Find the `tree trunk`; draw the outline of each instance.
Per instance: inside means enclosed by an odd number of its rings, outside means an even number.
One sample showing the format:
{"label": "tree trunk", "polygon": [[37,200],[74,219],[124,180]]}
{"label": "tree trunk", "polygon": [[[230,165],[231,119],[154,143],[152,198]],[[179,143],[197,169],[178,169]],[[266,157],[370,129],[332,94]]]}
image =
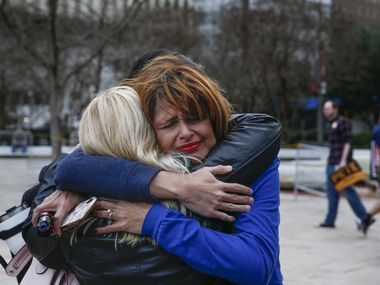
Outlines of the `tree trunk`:
{"label": "tree trunk", "polygon": [[287,134],[288,126],[288,87],[286,78],[284,76],[280,75],[280,87],[281,85],[280,92],[280,116],[283,128],[284,131],[282,136],[285,141],[287,141],[288,137],[288,132]]}
{"label": "tree trunk", "polygon": [[5,126],[5,116],[6,98],[7,92],[6,87],[4,72],[2,71],[0,75],[0,129],[3,129]]}
{"label": "tree trunk", "polygon": [[54,159],[58,157],[61,153],[61,149],[63,140],[63,138],[60,121],[59,98],[63,97],[62,90],[56,82],[52,82],[51,87],[50,102],[49,103],[51,117],[50,124],[50,137],[52,149],[52,158]]}
{"label": "tree trunk", "polygon": [[[61,153],[62,138],[62,134],[60,120],[59,99],[63,97],[63,88],[60,87],[59,80],[59,69],[60,65],[59,58],[60,51],[59,50],[56,27],[58,0],[49,0],[49,9],[50,31],[51,48],[52,54],[51,76],[50,87],[51,91],[50,98],[50,113],[51,117],[50,126],[50,136],[52,148],[52,156],[55,160]],[[77,2],[79,8],[79,0]]]}
{"label": "tree trunk", "polygon": [[261,76],[264,88],[264,92],[266,101],[267,101],[267,105],[268,109],[271,114],[271,115],[276,116],[278,115],[278,113],[275,107],[275,104],[273,96],[268,78],[268,74],[269,72],[266,61],[261,64]]}

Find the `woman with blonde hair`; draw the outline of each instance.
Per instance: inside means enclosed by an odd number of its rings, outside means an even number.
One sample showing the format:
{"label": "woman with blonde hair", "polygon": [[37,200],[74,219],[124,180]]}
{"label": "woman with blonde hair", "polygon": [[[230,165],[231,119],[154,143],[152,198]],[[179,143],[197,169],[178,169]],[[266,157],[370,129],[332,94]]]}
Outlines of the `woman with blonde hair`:
{"label": "woman with blonde hair", "polygon": [[[131,78],[124,83],[133,87],[140,96],[143,110],[153,129],[161,151],[167,154],[178,152],[196,158],[191,167],[200,167],[199,159],[207,166],[229,164],[233,166],[233,171],[218,166],[212,170],[202,168],[190,174],[168,174],[164,180],[159,170],[117,158],[90,155],[77,152],[64,159],[59,165],[56,177],[59,189],[71,190],[138,202],[107,199],[99,202],[95,213],[98,217],[111,220],[112,224],[101,227],[95,226],[98,234],[106,234],[125,231],[150,237],[157,243],[158,247],[142,243],[135,247],[122,248],[116,254],[102,237],[94,234],[91,238],[81,239],[72,247],[64,247],[65,254],[73,268],[83,265],[87,266],[87,270],[76,270],[79,279],[87,278],[89,284],[213,284],[282,284],[279,257],[278,229],[279,225],[279,181],[278,170],[279,162],[276,158],[279,147],[280,125],[273,118],[263,115],[240,115],[229,121],[231,106],[223,96],[218,83],[207,75],[201,68],[186,57],[177,53],[166,52],[146,56]],[[204,218],[190,219],[181,213],[158,204],[156,199],[178,199],[195,213],[235,223],[211,224],[212,229],[203,226]],[[186,187],[190,180],[201,186],[203,195]],[[247,195],[247,189],[235,182],[250,186],[250,197],[237,195],[241,193]],[[234,183],[215,182],[213,175],[218,175],[221,180]],[[228,187],[228,191],[217,190],[213,185]],[[37,209],[37,213],[50,204],[44,202]],[[255,200],[251,207],[246,205]]]}
{"label": "woman with blonde hair", "polygon": [[[93,99],[86,108],[82,116],[79,129],[79,138],[82,149],[86,154],[105,156],[135,160],[150,166],[158,167],[163,170],[184,174],[190,172],[186,166],[189,157],[182,154],[173,152],[163,153],[157,143],[153,129],[142,111],[141,102],[139,97],[135,90],[127,86],[118,86],[102,92]],[[126,232],[123,237],[119,242],[128,244],[133,246],[137,245],[140,240],[138,235]],[[190,215],[188,211],[176,201],[166,201],[162,203],[169,208],[180,210],[185,214]],[[86,227],[86,222],[81,227]]]}
{"label": "woman with blonde hair", "polygon": [[178,156],[184,158],[183,155],[172,153],[163,153],[160,148],[157,142],[152,128],[147,119],[142,111],[141,102],[138,94],[131,87],[125,86],[120,86],[106,90],[95,97],[89,104],[84,112],[80,123],[79,134],[80,145],[85,153],[122,158],[126,158],[130,160],[137,160],[145,164],[159,167],[166,170],[184,173],[188,172],[187,168],[178,160]]}

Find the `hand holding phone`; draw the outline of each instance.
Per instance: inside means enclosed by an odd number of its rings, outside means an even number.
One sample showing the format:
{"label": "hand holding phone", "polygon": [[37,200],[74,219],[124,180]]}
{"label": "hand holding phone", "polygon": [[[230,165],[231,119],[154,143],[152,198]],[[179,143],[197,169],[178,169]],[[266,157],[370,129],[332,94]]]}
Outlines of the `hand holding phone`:
{"label": "hand holding phone", "polygon": [[92,197],[78,204],[64,219],[60,227],[63,230],[70,228],[79,224],[84,220],[93,209],[96,201],[97,201],[97,197]]}

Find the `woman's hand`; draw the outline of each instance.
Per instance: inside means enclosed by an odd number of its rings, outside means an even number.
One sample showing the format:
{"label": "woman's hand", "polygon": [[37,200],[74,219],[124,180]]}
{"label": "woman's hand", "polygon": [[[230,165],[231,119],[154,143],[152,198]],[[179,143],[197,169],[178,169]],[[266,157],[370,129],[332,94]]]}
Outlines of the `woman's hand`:
{"label": "woman's hand", "polygon": [[144,203],[131,202],[106,198],[103,198],[97,202],[96,201],[94,212],[93,210],[93,215],[101,218],[113,220],[114,222],[113,224],[106,226],[97,228],[96,230],[98,234],[102,234],[123,231],[137,234],[141,234],[141,230],[146,216],[152,204]]}
{"label": "woman's hand", "polygon": [[215,218],[226,221],[233,222],[234,217],[224,212],[246,212],[250,211],[253,202],[252,193],[252,189],[243,185],[235,183],[225,183],[215,178],[215,175],[220,175],[227,174],[232,170],[232,166],[224,166],[221,165],[212,167],[204,167],[190,174],[182,175],[162,171],[158,173],[152,181],[150,185],[152,195],[159,199],[176,199],[183,203],[188,208],[194,212],[203,216],[211,218]]}
{"label": "woman's hand", "polygon": [[204,167],[186,176],[187,180],[187,186],[185,183],[185,187],[178,189],[179,199],[183,204],[191,210],[205,217],[215,218],[226,221],[232,222],[236,219],[234,217],[224,212],[248,212],[252,209],[250,205],[253,204],[252,189],[243,185],[235,183],[227,183],[217,180],[214,175],[221,175],[229,173],[232,169],[230,166],[217,166],[213,167]]}
{"label": "woman's hand", "polygon": [[56,190],[56,191],[44,199],[44,200],[40,205],[35,208],[32,217],[32,223],[34,227],[37,227],[37,219],[40,214],[45,211],[55,212],[54,219],[53,229],[53,233],[57,234],[59,236],[61,235],[61,231],[60,226],[64,218],[74,207],[86,198],[82,195],[77,193],[64,191],[60,190]]}

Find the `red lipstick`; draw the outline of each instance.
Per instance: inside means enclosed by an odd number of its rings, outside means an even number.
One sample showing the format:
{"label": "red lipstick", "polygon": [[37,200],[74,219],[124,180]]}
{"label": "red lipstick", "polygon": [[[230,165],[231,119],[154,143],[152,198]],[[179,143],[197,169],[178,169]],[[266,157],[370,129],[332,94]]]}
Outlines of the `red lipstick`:
{"label": "red lipstick", "polygon": [[185,144],[179,147],[178,149],[182,152],[190,154],[195,152],[200,148],[201,144],[200,142],[194,142],[186,144]]}

